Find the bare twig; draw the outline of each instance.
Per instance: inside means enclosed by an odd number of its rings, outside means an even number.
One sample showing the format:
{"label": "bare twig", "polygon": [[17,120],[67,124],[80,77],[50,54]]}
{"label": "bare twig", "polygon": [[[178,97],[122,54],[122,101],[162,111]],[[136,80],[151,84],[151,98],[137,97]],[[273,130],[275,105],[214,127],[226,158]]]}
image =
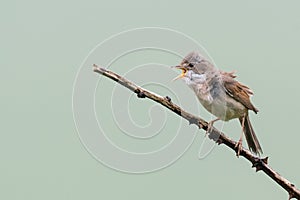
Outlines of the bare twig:
{"label": "bare twig", "polygon": [[[109,71],[94,64],[94,71],[107,77],[115,81],[137,94],[137,97],[142,98],[148,98],[156,102],[161,104],[178,115],[188,120],[190,124],[195,124],[201,129],[208,130],[208,122],[198,117],[187,112],[171,101],[170,97],[166,96],[166,97],[161,96],[140,87],[121,76],[113,72]],[[300,200],[300,190],[296,188],[294,184],[293,184],[274,170],[268,165],[268,157],[262,158],[258,157],[254,155],[247,149],[243,148],[240,152],[240,156],[242,156],[252,163],[252,167],[256,169],[256,171],[263,171],[283,188],[287,191],[289,195],[289,199],[295,198]],[[213,127],[212,127],[208,136],[208,137],[214,141],[218,144],[224,144],[236,152],[237,152],[236,146],[237,142],[236,142],[225,135],[225,134]]]}

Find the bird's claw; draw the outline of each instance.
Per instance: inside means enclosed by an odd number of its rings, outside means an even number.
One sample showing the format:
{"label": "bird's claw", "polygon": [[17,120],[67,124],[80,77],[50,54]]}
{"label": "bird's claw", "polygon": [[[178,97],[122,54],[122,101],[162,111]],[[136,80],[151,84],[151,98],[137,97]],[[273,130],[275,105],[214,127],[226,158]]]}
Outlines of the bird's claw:
{"label": "bird's claw", "polygon": [[212,131],[213,124],[212,120],[211,122],[208,122],[207,129],[206,130],[205,137],[209,135],[208,134]]}
{"label": "bird's claw", "polygon": [[235,147],[236,151],[236,156],[239,157],[240,153],[243,148],[242,144],[242,140],[241,139],[236,143]]}

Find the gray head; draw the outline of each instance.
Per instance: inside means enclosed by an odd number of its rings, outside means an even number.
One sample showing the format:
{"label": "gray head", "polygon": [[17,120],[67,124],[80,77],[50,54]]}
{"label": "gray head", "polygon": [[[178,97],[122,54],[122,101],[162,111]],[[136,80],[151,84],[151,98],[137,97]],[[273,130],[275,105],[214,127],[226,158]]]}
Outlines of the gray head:
{"label": "gray head", "polygon": [[182,70],[182,74],[175,79],[182,78],[191,78],[191,76],[192,74],[201,75],[205,73],[210,73],[214,71],[215,71],[214,68],[213,64],[209,62],[206,58],[199,53],[194,51],[194,52],[189,53],[182,61],[179,66],[177,66],[175,67]]}
{"label": "gray head", "polygon": [[192,70],[196,73],[202,74],[208,70],[210,70],[215,67],[213,65],[212,63],[211,63],[203,56],[198,52],[194,52],[196,51],[189,53],[182,61],[180,65],[183,67],[186,67],[187,70]]}
{"label": "gray head", "polygon": [[188,55],[187,54],[184,58],[181,63],[181,65],[187,64],[191,64],[194,65],[200,63],[204,60],[205,60],[204,56],[203,56],[199,53],[195,51],[192,51],[194,52],[190,52]]}

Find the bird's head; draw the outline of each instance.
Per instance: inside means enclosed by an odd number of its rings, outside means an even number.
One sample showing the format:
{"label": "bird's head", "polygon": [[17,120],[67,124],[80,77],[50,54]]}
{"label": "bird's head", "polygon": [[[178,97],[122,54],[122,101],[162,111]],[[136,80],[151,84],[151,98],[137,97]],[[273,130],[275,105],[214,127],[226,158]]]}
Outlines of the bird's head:
{"label": "bird's head", "polygon": [[175,68],[182,70],[182,73],[174,79],[173,80],[181,79],[182,78],[186,81],[192,80],[194,78],[201,75],[205,74],[209,69],[213,67],[214,66],[199,53],[197,52],[191,52],[186,56],[178,66],[175,66]]}

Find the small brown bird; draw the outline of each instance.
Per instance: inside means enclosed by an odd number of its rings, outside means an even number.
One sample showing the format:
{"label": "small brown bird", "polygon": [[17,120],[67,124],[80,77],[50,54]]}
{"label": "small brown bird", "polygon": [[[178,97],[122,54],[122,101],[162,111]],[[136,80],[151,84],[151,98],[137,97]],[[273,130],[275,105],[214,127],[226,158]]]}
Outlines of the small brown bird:
{"label": "small brown bird", "polygon": [[173,80],[175,80],[180,78],[184,80],[189,87],[192,88],[204,108],[218,118],[209,122],[208,132],[213,125],[213,123],[219,120],[228,121],[235,118],[238,118],[241,124],[243,133],[242,133],[236,146],[237,150],[237,155],[239,155],[242,145],[242,137],[244,132],[249,149],[254,153],[258,155],[263,152],[249,119],[248,110],[251,110],[257,114],[258,110],[250,101],[250,97],[253,93],[248,87],[235,80],[236,76],[231,72],[225,72],[218,69],[210,62],[197,52],[190,52],[183,60],[180,65],[175,67],[182,70],[182,74]]}

